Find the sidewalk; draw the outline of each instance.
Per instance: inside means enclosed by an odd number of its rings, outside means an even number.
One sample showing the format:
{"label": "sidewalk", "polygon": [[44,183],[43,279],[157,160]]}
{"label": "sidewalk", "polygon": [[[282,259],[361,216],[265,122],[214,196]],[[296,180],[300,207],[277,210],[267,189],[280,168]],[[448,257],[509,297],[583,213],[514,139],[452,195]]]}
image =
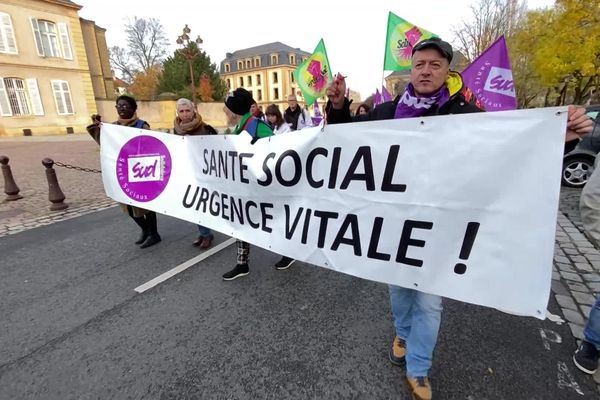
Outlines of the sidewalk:
{"label": "sidewalk", "polygon": [[41,160],[47,157],[59,162],[95,169],[100,169],[99,146],[87,135],[78,134],[63,136],[0,138],[0,154],[9,157],[12,174],[23,198],[19,200],[10,202],[5,201],[4,180],[0,178],[0,237],[10,234],[82,215],[113,206],[115,203],[105,195],[100,174],[80,171],[54,166],[59,184],[66,198],[65,202],[70,206],[65,210],[56,212],[49,211],[48,188],[45,172],[46,168],[41,164]]}

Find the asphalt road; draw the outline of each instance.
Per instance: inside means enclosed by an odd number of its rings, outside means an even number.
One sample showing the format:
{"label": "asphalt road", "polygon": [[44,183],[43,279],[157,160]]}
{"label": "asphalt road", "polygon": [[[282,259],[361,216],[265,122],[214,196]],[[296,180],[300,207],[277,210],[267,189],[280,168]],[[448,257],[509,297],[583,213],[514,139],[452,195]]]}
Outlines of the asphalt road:
{"label": "asphalt road", "polygon": [[[253,246],[250,275],[230,282],[221,281],[221,275],[235,264],[234,244],[140,295],[133,289],[199,254],[191,245],[196,231],[192,224],[160,216],[158,226],[164,242],[143,251],[133,244],[137,236],[136,226],[116,208],[0,238],[0,399],[391,399],[406,398],[402,368],[392,366],[386,357],[393,333],[386,286],[302,263],[295,263],[289,270],[277,271],[272,266],[280,256]],[[598,399],[598,390],[592,378],[578,372],[570,358],[576,344],[567,325],[504,314],[499,311],[447,300],[431,378],[437,399]],[[560,314],[557,304],[550,303],[550,312]],[[229,238],[218,234],[216,244]]]}

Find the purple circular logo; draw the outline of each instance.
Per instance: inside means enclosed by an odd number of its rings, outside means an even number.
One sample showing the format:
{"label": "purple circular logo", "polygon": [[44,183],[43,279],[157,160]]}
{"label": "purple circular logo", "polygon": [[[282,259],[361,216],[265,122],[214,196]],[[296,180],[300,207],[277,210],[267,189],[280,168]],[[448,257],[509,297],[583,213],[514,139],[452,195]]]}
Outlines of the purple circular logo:
{"label": "purple circular logo", "polygon": [[167,185],[171,174],[172,163],[170,154],[167,147],[158,139],[147,135],[142,135],[129,140],[121,149],[118,156],[116,168],[117,178],[120,186],[125,194],[132,199],[139,202],[146,202],[154,200],[163,192]]}

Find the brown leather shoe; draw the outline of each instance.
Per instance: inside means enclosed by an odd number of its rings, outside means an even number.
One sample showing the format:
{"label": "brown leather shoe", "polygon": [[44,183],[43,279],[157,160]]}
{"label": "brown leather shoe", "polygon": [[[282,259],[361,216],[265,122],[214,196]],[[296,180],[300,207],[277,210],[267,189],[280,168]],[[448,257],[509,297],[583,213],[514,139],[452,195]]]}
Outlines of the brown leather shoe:
{"label": "brown leather shoe", "polygon": [[413,399],[418,400],[432,400],[432,391],[430,383],[427,377],[416,377],[412,378],[407,376],[406,381],[408,385],[412,395]]}
{"label": "brown leather shoe", "polygon": [[214,236],[212,235],[208,235],[210,236],[203,237],[199,245],[199,248],[202,249],[207,249],[211,247]]}
{"label": "brown leather shoe", "polygon": [[389,358],[392,364],[400,366],[404,365],[406,361],[405,359],[406,353],[406,344],[404,340],[396,336],[394,339],[392,346],[389,353]]}

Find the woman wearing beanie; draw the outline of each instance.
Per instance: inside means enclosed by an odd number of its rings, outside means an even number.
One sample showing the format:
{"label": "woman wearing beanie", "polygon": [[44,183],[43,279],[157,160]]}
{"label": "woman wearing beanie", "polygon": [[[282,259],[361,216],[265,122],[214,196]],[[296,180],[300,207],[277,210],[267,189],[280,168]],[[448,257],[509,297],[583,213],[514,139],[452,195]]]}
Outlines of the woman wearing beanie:
{"label": "woman wearing beanie", "polygon": [[[157,230],[157,218],[155,212],[137,207],[121,204],[123,211],[129,215],[141,229],[141,235],[135,243],[141,246],[139,248],[146,248],[154,245],[160,242],[161,238]],[[138,118],[136,113],[137,105],[135,99],[129,96],[123,95],[116,99],[116,107],[118,118],[113,124],[126,126],[149,130],[150,126],[147,122]],[[86,128],[88,132],[96,142],[100,145],[100,130],[101,116],[95,114],[91,116],[93,123]]]}
{"label": "woman wearing beanie", "polygon": [[[261,138],[268,137],[273,135],[272,129],[263,121],[253,116],[250,110],[254,101],[251,94],[246,90],[242,88],[238,88],[225,99],[225,105],[224,109],[229,125],[236,125],[231,134],[238,134],[245,130],[254,138],[252,143]],[[250,244],[241,240],[237,240],[237,262],[234,268],[223,275],[223,280],[232,280],[245,275],[249,273],[248,259],[249,259]]]}
{"label": "woman wearing beanie", "polygon": [[[174,133],[178,135],[200,135],[217,134],[216,130],[211,126],[203,122],[201,116],[197,112],[195,104],[187,98],[180,98],[176,104],[177,115],[174,122]],[[199,233],[198,237],[192,244],[192,245],[201,249],[207,249],[211,246],[214,236],[210,229],[201,225],[197,225]]]}

